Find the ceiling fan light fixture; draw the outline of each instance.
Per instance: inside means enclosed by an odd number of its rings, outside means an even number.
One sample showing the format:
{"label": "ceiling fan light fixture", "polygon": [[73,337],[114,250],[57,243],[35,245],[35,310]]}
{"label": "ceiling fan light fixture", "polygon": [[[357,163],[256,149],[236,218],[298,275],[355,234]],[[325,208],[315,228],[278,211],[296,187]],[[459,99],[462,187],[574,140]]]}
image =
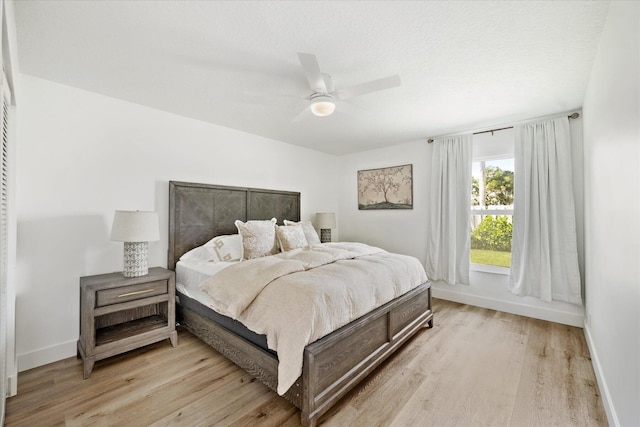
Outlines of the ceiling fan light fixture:
{"label": "ceiling fan light fixture", "polygon": [[311,98],[311,105],[310,107],[313,114],[320,117],[324,116],[328,116],[332,114],[335,110],[335,105],[333,96],[328,95],[319,95]]}

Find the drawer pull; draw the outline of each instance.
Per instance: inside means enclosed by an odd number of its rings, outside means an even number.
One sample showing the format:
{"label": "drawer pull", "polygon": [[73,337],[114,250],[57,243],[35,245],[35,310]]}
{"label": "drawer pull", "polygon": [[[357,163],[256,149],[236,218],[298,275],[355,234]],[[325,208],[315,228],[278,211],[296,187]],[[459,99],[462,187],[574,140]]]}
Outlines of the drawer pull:
{"label": "drawer pull", "polygon": [[131,292],[123,294],[117,295],[117,298],[129,297],[130,296],[138,295],[154,291],[154,289],[145,289],[147,290],[143,290]]}

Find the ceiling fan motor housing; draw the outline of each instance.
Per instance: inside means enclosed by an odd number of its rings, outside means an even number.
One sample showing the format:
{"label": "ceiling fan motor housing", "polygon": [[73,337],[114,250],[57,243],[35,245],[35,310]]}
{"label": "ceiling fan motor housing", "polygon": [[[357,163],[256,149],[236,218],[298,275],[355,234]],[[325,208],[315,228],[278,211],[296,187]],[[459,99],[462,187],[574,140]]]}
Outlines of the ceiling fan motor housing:
{"label": "ceiling fan motor housing", "polygon": [[330,115],[334,112],[335,108],[335,104],[334,97],[328,94],[313,94],[310,98],[311,105],[311,109],[314,115],[319,116],[326,116]]}

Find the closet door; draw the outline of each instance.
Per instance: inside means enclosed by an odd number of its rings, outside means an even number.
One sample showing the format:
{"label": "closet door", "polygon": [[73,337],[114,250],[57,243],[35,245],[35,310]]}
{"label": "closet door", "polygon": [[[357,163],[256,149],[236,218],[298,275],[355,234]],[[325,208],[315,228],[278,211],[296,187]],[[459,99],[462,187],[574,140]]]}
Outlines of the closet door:
{"label": "closet door", "polygon": [[8,321],[7,314],[7,294],[8,246],[9,178],[9,122],[10,92],[6,78],[3,72],[0,89],[1,111],[2,115],[0,133],[1,142],[0,177],[0,356],[0,400],[0,425],[4,425],[5,401],[7,394],[7,326]]}

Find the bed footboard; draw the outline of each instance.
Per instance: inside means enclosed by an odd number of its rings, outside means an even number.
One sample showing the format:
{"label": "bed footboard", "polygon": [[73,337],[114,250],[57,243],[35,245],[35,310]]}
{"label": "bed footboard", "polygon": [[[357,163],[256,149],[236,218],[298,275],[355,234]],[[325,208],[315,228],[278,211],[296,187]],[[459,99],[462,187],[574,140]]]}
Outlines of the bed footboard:
{"label": "bed footboard", "polygon": [[[430,283],[425,283],[306,347],[304,353],[303,374],[283,397],[302,410],[301,421],[303,426],[315,426],[319,417],[323,414],[419,330],[423,327],[432,325],[431,294]],[[181,325],[273,390],[277,390],[277,375],[278,361],[276,357],[200,314],[178,304],[176,310],[177,319]]]}
{"label": "bed footboard", "polygon": [[342,397],[361,381],[421,328],[432,325],[431,294],[430,284],[424,284],[419,287],[381,307],[320,340],[307,346],[304,353],[302,426],[315,426],[318,418],[329,409]]}

